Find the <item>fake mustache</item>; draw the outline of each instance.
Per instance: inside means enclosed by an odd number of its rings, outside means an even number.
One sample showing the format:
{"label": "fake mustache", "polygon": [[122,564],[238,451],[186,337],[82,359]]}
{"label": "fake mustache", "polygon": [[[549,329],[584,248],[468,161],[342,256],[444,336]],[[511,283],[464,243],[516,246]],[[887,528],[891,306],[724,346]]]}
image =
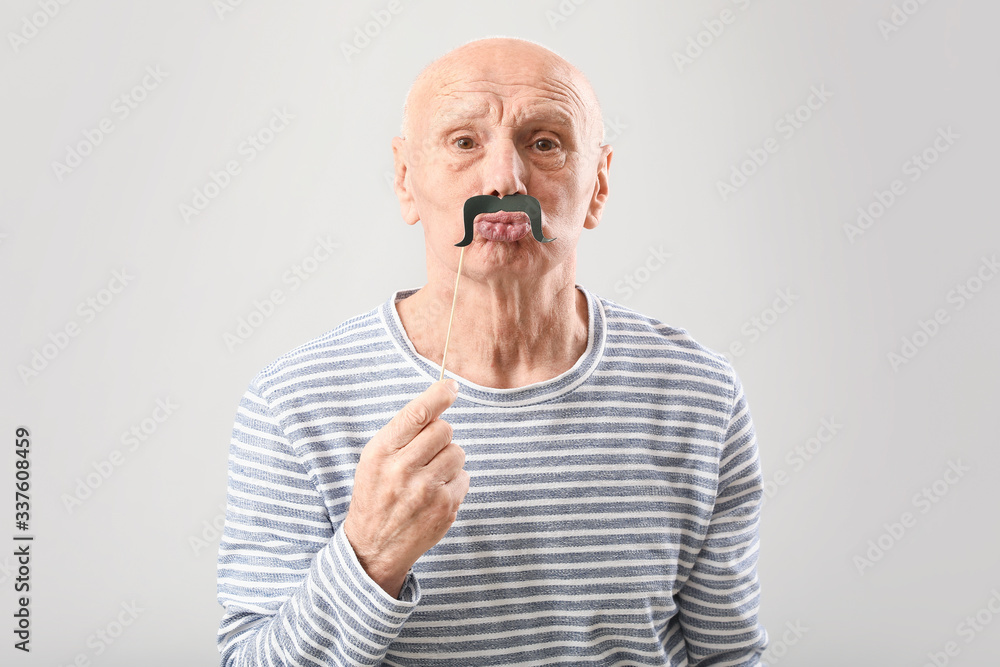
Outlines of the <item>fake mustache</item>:
{"label": "fake mustache", "polygon": [[502,198],[490,195],[479,195],[470,197],[464,204],[464,220],[465,238],[459,243],[455,244],[456,248],[469,245],[473,239],[473,224],[475,217],[481,213],[493,213],[501,211],[510,212],[525,212],[529,218],[532,236],[539,242],[544,243],[550,242],[556,239],[544,237],[542,230],[540,205],[537,199],[529,195],[511,194]]}

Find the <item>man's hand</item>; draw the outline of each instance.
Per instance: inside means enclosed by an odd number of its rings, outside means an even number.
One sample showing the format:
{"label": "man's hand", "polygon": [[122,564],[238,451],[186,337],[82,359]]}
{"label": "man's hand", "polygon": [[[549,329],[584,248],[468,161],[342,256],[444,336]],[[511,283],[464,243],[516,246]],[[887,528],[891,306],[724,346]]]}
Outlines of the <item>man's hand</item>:
{"label": "man's hand", "polygon": [[409,403],[369,441],[363,450],[355,473],[353,494],[344,526],[345,534],[367,574],[393,597],[398,597],[408,570],[418,558],[442,538],[455,520],[458,509],[469,488],[470,477],[464,469],[465,454],[461,447],[451,442],[452,426],[437,417],[457,399],[445,381],[435,383]]}

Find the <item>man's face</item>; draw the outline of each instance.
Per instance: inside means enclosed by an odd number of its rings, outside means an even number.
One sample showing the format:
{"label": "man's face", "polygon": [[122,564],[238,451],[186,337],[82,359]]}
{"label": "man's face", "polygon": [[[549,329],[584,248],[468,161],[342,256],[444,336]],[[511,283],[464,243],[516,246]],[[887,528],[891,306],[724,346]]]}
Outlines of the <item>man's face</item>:
{"label": "man's face", "polygon": [[472,195],[530,194],[540,202],[544,235],[558,240],[541,245],[529,233],[515,241],[487,240],[478,233],[466,253],[465,261],[470,273],[501,276],[514,274],[539,276],[574,253],[581,228],[597,226],[606,199],[610,146],[601,146],[600,122],[586,86],[566,65],[544,50],[518,45],[464,48],[451,55],[424,87],[418,86],[411,97],[408,137],[392,142],[396,163],[396,187],[404,219],[410,224],[422,221],[428,250],[448,265],[457,264],[459,249],[454,245],[463,239],[463,206]]}

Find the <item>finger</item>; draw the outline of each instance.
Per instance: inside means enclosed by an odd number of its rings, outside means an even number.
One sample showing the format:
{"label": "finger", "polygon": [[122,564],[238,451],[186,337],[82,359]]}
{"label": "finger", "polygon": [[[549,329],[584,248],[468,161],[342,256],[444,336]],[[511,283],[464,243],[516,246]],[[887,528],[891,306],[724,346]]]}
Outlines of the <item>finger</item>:
{"label": "finger", "polygon": [[455,443],[450,443],[441,449],[433,459],[428,462],[424,468],[424,473],[430,479],[443,484],[451,481],[462,472],[465,461],[465,451]]}
{"label": "finger", "polygon": [[453,432],[451,425],[447,421],[440,419],[435,419],[418,434],[406,446],[396,450],[392,455],[402,467],[412,472],[416,472],[423,468],[451,443]]}
{"label": "finger", "polygon": [[382,436],[380,440],[385,451],[391,453],[407,445],[428,425],[443,413],[455,400],[457,396],[447,386],[448,380],[436,382],[401,409],[379,433]]}
{"label": "finger", "polygon": [[443,488],[449,492],[452,503],[452,511],[457,512],[467,493],[469,491],[471,478],[467,471],[460,469],[456,476],[446,483]]}

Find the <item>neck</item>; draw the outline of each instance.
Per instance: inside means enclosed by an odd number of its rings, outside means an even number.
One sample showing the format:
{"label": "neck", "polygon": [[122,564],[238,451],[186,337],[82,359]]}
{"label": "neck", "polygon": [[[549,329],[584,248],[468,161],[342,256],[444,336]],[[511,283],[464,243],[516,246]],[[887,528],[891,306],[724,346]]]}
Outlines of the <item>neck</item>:
{"label": "neck", "polygon": [[[498,272],[485,276],[463,273],[460,280],[445,364],[446,371],[482,386],[497,388],[521,387],[556,377],[573,366],[586,350],[588,335],[587,297],[575,287],[575,262],[569,261],[530,281],[508,272]],[[422,356],[441,366],[455,286],[455,273],[438,264],[435,270],[429,270],[428,284],[411,296],[397,303],[397,310],[407,335]]]}

